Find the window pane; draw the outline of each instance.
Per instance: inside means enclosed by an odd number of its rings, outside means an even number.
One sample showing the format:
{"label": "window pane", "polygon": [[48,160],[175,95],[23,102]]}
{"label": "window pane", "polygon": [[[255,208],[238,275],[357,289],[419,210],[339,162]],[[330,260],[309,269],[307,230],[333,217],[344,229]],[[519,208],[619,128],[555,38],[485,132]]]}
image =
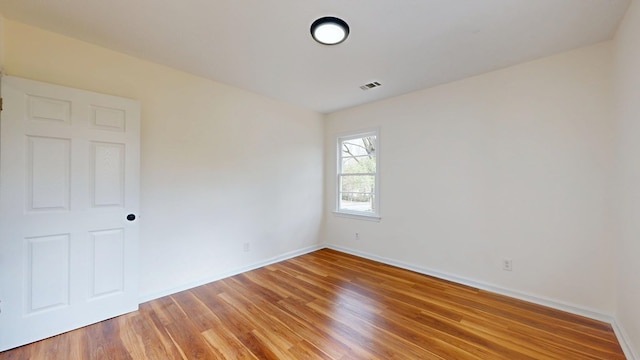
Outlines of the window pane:
{"label": "window pane", "polygon": [[366,156],[347,157],[342,159],[342,173],[346,174],[361,173],[376,173],[376,161],[375,156],[364,155]]}
{"label": "window pane", "polygon": [[378,210],[374,206],[376,199],[377,186],[376,181],[377,175],[377,137],[375,132],[370,132],[365,135],[355,135],[362,137],[352,138],[338,138],[338,151],[337,202],[337,208],[338,212],[343,211],[356,214],[369,215],[377,214]]}
{"label": "window pane", "polygon": [[355,211],[364,212],[373,212],[374,210],[373,204],[374,200],[373,194],[364,194],[342,193],[339,200],[340,201],[339,208],[341,210]]}
{"label": "window pane", "polygon": [[342,151],[341,156],[346,157],[358,156],[369,155],[375,156],[376,142],[376,136],[368,136],[368,137],[346,140],[342,141],[341,147]]}
{"label": "window pane", "polygon": [[358,156],[367,155],[366,147],[365,148],[361,138],[359,139],[355,139],[343,141],[342,146],[342,157]]}
{"label": "window pane", "polygon": [[341,176],[340,187],[340,193],[373,193],[375,189],[375,176],[365,175],[345,175]]}

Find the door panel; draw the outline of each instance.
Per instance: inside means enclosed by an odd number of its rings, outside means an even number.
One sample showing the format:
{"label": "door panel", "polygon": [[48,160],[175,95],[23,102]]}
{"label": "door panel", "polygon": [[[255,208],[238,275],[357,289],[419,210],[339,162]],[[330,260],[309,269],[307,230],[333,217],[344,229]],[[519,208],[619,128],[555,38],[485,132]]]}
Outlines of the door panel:
{"label": "door panel", "polygon": [[124,205],[124,191],[125,169],[124,165],[125,157],[125,144],[111,143],[91,142],[91,163],[92,167],[91,180],[91,192],[93,200],[92,207],[118,207],[122,208]]}
{"label": "door panel", "polygon": [[125,250],[124,243],[124,229],[117,229],[91,232],[91,264],[92,274],[90,287],[91,291],[90,299],[94,299],[114,294],[120,293],[124,291],[125,262],[124,254]]}
{"label": "door panel", "polygon": [[125,313],[137,309],[138,221],[127,221],[126,216],[130,213],[139,215],[139,103],[132,100],[7,76],[2,78],[3,109],[0,120],[0,351],[18,346]]}
{"label": "door panel", "polygon": [[27,113],[30,120],[52,122],[61,125],[71,125],[71,102],[66,100],[49,98],[32,95],[27,95]]}
{"label": "door panel", "polygon": [[27,306],[26,314],[30,315],[69,306],[70,282],[70,239],[69,234],[45,236],[26,239],[27,272],[26,276]]}
{"label": "door panel", "polygon": [[92,105],[91,108],[91,124],[94,128],[112,131],[124,132],[126,127],[126,112],[120,109],[109,108]]}
{"label": "door panel", "polygon": [[34,136],[26,136],[27,150],[25,168],[27,172],[27,211],[69,211],[70,182],[71,144],[70,139],[51,138]]}

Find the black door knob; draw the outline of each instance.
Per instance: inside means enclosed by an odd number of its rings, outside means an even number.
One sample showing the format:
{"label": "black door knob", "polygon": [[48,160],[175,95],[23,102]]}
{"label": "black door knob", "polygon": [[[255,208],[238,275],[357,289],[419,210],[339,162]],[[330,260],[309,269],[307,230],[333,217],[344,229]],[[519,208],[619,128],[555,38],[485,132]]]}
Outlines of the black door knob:
{"label": "black door knob", "polygon": [[135,214],[128,214],[126,218],[127,218],[128,221],[134,221],[136,218]]}

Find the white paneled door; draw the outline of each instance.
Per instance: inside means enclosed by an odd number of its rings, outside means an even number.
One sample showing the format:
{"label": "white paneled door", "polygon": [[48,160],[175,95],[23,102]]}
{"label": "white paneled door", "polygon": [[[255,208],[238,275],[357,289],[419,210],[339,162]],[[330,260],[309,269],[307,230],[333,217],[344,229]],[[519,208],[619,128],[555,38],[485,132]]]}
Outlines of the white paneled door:
{"label": "white paneled door", "polygon": [[0,351],[15,347],[132,311],[137,309],[138,216],[139,202],[139,153],[140,109],[138,101],[6,76],[1,79],[3,104],[0,122]]}

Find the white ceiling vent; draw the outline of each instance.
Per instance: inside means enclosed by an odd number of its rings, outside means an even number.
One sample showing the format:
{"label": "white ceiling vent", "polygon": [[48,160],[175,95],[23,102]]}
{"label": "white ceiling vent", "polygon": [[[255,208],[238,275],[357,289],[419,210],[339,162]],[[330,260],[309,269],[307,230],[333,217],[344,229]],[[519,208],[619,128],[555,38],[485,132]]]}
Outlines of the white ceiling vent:
{"label": "white ceiling vent", "polygon": [[375,81],[374,82],[368,83],[361,86],[359,87],[363,90],[367,90],[382,86],[383,85],[379,82]]}

